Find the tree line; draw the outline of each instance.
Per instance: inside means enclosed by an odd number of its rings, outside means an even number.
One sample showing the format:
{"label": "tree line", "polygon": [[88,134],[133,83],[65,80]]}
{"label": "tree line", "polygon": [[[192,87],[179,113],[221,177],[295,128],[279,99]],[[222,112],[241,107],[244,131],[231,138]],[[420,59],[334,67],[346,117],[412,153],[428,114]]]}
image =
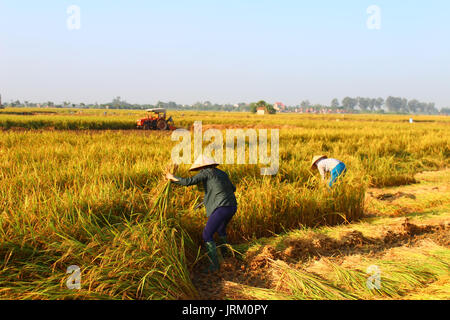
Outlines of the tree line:
{"label": "tree line", "polygon": [[[335,97],[329,105],[313,104],[307,100],[303,100],[300,104],[292,106],[286,106],[285,112],[292,112],[299,108],[320,110],[321,109],[340,109],[350,113],[383,113],[414,114],[445,114],[450,115],[450,108],[444,108],[440,111],[435,107],[435,103],[422,102],[416,99],[408,100],[406,98],[389,96],[388,98],[344,97],[341,102]],[[273,106],[263,100],[251,103],[225,104],[212,103],[208,101],[204,102],[198,102],[191,105],[182,105],[172,101],[166,102],[159,101],[155,104],[132,104],[127,102],[119,97],[115,97],[111,102],[102,104],[90,104],[80,103],[76,104],[65,100],[61,105],[50,101],[42,103],[37,103],[26,101],[22,103],[18,100],[5,103],[4,106],[11,107],[31,107],[46,106],[56,108],[75,108],[98,109],[132,109],[143,110],[151,108],[164,108],[172,110],[193,110],[216,111],[231,111],[256,112],[257,107],[264,107],[268,113],[275,113]]]}
{"label": "tree line", "polygon": [[[346,110],[355,111],[357,107],[361,113],[370,112],[384,112],[406,114],[439,114],[439,110],[435,107],[435,103],[428,103],[419,101],[416,99],[408,100],[405,98],[389,96],[387,99],[379,98],[374,98],[358,97],[354,98],[350,97],[345,97],[342,101],[342,105]],[[333,99],[331,103],[332,108],[339,105],[338,99]]]}

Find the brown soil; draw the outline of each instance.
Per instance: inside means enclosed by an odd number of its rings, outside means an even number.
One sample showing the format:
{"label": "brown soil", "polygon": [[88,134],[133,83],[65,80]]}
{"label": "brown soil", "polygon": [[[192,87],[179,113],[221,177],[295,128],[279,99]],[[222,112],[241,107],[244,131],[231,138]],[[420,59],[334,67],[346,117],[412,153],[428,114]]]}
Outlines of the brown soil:
{"label": "brown soil", "polygon": [[[248,261],[243,261],[236,258],[227,258],[222,262],[220,271],[212,274],[202,274],[200,270],[206,267],[206,264],[201,264],[193,274],[193,282],[200,294],[201,299],[210,300],[214,300],[230,298],[229,284],[232,283],[247,285],[254,287],[265,288],[270,288],[270,283],[266,278],[266,268],[255,269],[250,267]],[[230,290],[234,293],[231,294],[233,299],[246,299],[242,296],[236,296],[235,290]]]}
{"label": "brown soil", "polygon": [[412,199],[416,199],[416,197],[414,194],[408,193],[398,192],[394,194],[389,193],[383,194],[381,194],[375,197],[379,200],[388,201],[392,201],[402,197],[406,197]]}

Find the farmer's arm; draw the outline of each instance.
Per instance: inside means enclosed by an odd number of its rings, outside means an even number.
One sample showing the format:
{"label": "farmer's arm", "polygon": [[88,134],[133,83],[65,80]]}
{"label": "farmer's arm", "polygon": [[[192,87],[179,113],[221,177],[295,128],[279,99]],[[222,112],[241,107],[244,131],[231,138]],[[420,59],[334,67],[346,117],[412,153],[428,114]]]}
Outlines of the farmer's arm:
{"label": "farmer's arm", "polygon": [[190,178],[186,178],[171,176],[174,178],[169,180],[181,185],[186,186],[196,185],[206,180],[207,178],[206,172],[200,171],[200,173]]}
{"label": "farmer's arm", "polygon": [[324,167],[319,165],[318,168],[318,170],[322,178],[322,180],[326,180],[326,173]]}

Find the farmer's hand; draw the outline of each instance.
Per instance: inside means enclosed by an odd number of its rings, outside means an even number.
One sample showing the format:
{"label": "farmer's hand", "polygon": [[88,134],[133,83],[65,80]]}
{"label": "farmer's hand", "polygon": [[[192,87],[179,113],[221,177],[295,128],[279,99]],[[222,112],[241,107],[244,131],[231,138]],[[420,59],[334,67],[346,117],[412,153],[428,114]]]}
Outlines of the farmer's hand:
{"label": "farmer's hand", "polygon": [[175,179],[175,176],[172,176],[174,175],[168,172],[166,174],[166,179],[168,179],[168,180],[176,182],[179,181],[176,177]]}

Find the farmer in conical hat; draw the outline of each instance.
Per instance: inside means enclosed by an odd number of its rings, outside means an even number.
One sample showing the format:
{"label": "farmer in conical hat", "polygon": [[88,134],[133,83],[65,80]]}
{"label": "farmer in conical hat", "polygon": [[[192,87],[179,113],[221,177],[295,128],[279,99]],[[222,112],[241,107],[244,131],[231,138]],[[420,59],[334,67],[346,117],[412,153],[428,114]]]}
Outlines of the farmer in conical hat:
{"label": "farmer in conical hat", "polygon": [[220,241],[220,245],[226,246],[227,241],[226,234],[226,227],[236,212],[237,210],[237,201],[234,193],[236,189],[225,172],[216,168],[219,164],[212,159],[202,155],[194,162],[189,171],[199,171],[199,173],[190,178],[175,177],[172,173],[166,173],[166,178],[180,185],[187,186],[196,185],[202,183],[204,187],[205,193],[204,203],[208,220],[202,235],[205,242],[208,254],[211,264],[206,271],[211,272],[219,270],[219,261],[213,236],[217,231]]}
{"label": "farmer in conical hat", "polygon": [[326,181],[326,173],[329,172],[331,176],[328,184],[330,189],[339,177],[345,175],[347,169],[344,163],[339,160],[328,157],[324,155],[318,155],[313,158],[311,168],[312,170],[317,169],[322,177],[323,181],[327,182]]}

